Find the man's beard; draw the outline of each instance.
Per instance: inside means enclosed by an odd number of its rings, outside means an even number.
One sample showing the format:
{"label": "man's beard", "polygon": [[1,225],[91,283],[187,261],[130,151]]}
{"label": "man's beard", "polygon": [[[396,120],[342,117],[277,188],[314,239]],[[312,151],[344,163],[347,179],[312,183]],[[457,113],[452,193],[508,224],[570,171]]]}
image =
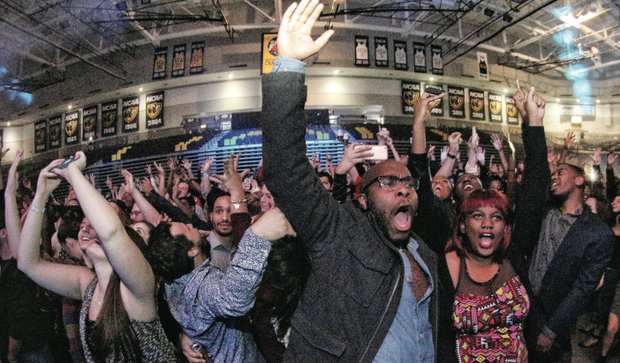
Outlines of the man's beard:
{"label": "man's beard", "polygon": [[568,198],[568,193],[558,194],[558,195],[551,193],[550,198],[551,203],[555,206],[558,207],[560,207]]}
{"label": "man's beard", "polygon": [[[391,221],[389,216],[389,212],[383,211],[381,209],[373,200],[372,198],[368,198],[368,207],[369,211],[374,217],[376,221],[379,228],[385,237],[389,239],[396,247],[405,247],[409,240],[409,233],[395,230],[393,231],[390,227]],[[412,211],[412,218],[414,214],[414,211]]]}

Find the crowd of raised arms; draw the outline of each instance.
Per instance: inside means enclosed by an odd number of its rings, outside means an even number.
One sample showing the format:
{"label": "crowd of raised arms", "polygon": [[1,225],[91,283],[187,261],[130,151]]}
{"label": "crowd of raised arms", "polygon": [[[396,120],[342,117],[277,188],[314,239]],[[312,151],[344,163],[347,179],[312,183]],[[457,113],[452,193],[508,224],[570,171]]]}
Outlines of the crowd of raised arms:
{"label": "crowd of raised arms", "polygon": [[[241,155],[232,155],[224,162],[222,174],[214,174],[211,157],[199,166],[185,160],[169,159],[167,165],[143,165],[151,177],[136,181],[130,172],[122,169],[123,185],[114,185],[108,178],[105,190],[96,190],[96,175],[84,175],[86,155],[78,151],[71,160],[56,159],[40,171],[36,184],[18,174],[22,153],[17,150],[6,174],[0,233],[0,362],[9,362],[539,362],[569,362],[571,358],[571,333],[579,316],[594,309],[585,346],[599,345],[601,361],[605,361],[619,327],[620,305],[620,201],[613,168],[618,156],[609,151],[602,173],[600,148],[591,155],[596,182],[585,176],[582,165],[570,164],[574,135],[567,134],[562,152],[547,149],[544,131],[545,101],[531,88],[518,87],[513,99],[522,119],[523,161],[516,161],[510,135],[491,135],[500,160],[487,159],[475,128],[466,142],[467,156],[460,157],[461,132],[451,133],[438,161],[426,143],[425,129],[431,110],[444,95],[422,94],[416,102],[409,155],[398,155],[387,129],[378,133],[379,142],[390,146],[392,159],[372,163],[371,146],[354,143],[344,146],[344,155],[338,164],[321,168],[315,157],[308,159],[306,147],[304,59],[320,51],[335,31],[328,30],[314,40],[309,33],[323,7],[315,0],[304,0],[285,11],[278,35],[278,56],[272,73],[263,76],[263,159],[255,170],[237,170]],[[71,186],[64,201],[55,200],[52,193],[64,179]]]}

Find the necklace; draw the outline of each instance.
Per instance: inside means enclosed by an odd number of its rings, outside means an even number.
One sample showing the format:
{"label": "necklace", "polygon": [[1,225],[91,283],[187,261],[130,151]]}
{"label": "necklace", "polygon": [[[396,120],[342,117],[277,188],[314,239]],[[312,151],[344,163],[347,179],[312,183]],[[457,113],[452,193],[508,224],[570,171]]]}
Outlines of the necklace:
{"label": "necklace", "polygon": [[501,270],[500,265],[499,267],[499,264],[496,272],[489,280],[481,282],[475,280],[470,276],[467,265],[466,260],[464,260],[465,268],[465,274],[468,279],[474,284],[482,287],[491,286],[495,281],[499,275]]}

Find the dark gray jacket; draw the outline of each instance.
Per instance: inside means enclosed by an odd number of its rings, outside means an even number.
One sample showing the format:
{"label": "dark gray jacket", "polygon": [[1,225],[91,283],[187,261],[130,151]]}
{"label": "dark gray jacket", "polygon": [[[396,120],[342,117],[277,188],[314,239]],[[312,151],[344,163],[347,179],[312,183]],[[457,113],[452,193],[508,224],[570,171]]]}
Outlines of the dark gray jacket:
{"label": "dark gray jacket", "polygon": [[[356,361],[372,362],[390,327],[399,304],[404,274],[402,260],[392,243],[385,238],[371,215],[350,202],[342,205],[338,204],[322,186],[307,158],[305,141],[306,125],[303,109],[306,99],[305,75],[298,73],[281,72],[263,76],[263,104],[264,178],[279,207],[287,217],[308,251],[312,266],[312,272],[293,318],[290,342],[285,355],[285,361],[301,362]],[[420,245],[419,252],[431,271],[436,282],[436,255],[415,235]],[[435,292],[431,299],[431,322],[435,330],[437,313],[437,300]]]}

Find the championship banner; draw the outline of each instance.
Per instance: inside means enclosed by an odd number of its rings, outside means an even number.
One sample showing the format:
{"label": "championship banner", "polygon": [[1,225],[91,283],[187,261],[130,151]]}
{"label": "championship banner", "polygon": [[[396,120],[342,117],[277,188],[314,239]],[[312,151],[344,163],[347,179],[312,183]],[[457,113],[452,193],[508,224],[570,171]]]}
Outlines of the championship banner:
{"label": "championship banner", "polygon": [[261,74],[266,74],[271,72],[276,58],[278,54],[277,43],[277,33],[262,33],[261,60]]}
{"label": "championship banner", "polygon": [[375,67],[389,67],[388,52],[388,39],[384,37],[375,37]]}
{"label": "championship banner", "polygon": [[185,43],[180,45],[175,45],[173,49],[172,69],[171,76],[174,77],[181,77],[185,75],[185,69],[186,47]]}
{"label": "championship banner", "polygon": [[71,145],[79,143],[79,135],[81,134],[80,125],[80,110],[76,110],[71,112],[66,113],[64,118],[65,132],[65,145]]}
{"label": "championship banner", "polygon": [[395,63],[394,64],[394,68],[398,70],[408,70],[407,49],[407,44],[405,41],[393,40],[394,56]]}
{"label": "championship banner", "polygon": [[134,97],[130,98],[126,98],[122,100],[122,133],[138,131],[139,127],[138,120],[139,122],[139,103],[140,105],[139,97]]}
{"label": "championship banner", "polygon": [[484,91],[479,90],[469,89],[469,99],[470,119],[473,120],[481,120],[481,121],[485,120],[484,105]]}
{"label": "championship banner", "polygon": [[[436,106],[432,108],[430,112],[432,116],[438,116],[443,117],[444,115],[444,97],[442,97],[439,101],[439,102]],[[433,86],[443,89],[442,85],[433,84]]]}
{"label": "championship banner", "polygon": [[199,74],[203,73],[204,68],[204,54],[205,44],[204,40],[199,42],[192,42],[191,47],[190,67],[189,71],[190,75]]}
{"label": "championship banner", "polygon": [[419,43],[414,42],[413,45],[414,72],[425,73],[427,72],[426,63],[426,52],[424,43]]}
{"label": "championship banner", "polygon": [[405,81],[401,81],[401,91],[402,113],[405,114],[414,114],[414,107],[416,102],[420,96],[421,90],[419,82]]}
{"label": "championship banner", "polygon": [[41,120],[34,123],[34,135],[35,153],[43,152],[47,150],[47,120]]}
{"label": "championship banner", "polygon": [[449,116],[455,118],[465,118],[465,106],[464,108],[465,99],[464,94],[465,96],[464,88],[460,87],[456,87],[448,86],[449,104]]}
{"label": "championship banner", "polygon": [[62,115],[56,115],[58,116],[51,117],[48,122],[49,126],[49,149],[53,149],[61,147],[62,123]]}
{"label": "championship banner", "polygon": [[489,81],[490,79],[489,68],[488,66],[487,53],[483,52],[477,52],[478,65],[478,69],[479,79],[482,80]]}
{"label": "championship banner", "polygon": [[160,47],[155,49],[154,53],[153,70],[152,79],[154,80],[165,79],[166,77],[167,58],[168,48],[166,47]]}
{"label": "championship banner", "polygon": [[431,45],[432,65],[432,73],[438,75],[443,75],[443,62],[442,47],[438,45]]}
{"label": "championship banner", "polygon": [[101,104],[101,115],[102,131],[101,133],[102,137],[113,136],[118,133],[118,102],[116,101]]}
{"label": "championship banner", "polygon": [[93,140],[97,138],[98,120],[98,105],[84,107],[82,111],[82,141],[89,141]]}
{"label": "championship banner", "polygon": [[159,91],[159,92],[147,94],[146,97],[146,128],[148,129],[162,127],[164,124],[164,91]]}
{"label": "championship banner", "polygon": [[506,104],[506,109],[507,123],[510,124],[518,124],[518,114],[514,99],[511,98],[513,97],[507,97],[505,98]]}
{"label": "championship banner", "polygon": [[488,93],[490,122],[503,122],[502,113],[502,96],[498,94]]}
{"label": "championship banner", "polygon": [[369,57],[369,40],[368,36],[359,36],[355,35],[355,66],[370,66]]}

